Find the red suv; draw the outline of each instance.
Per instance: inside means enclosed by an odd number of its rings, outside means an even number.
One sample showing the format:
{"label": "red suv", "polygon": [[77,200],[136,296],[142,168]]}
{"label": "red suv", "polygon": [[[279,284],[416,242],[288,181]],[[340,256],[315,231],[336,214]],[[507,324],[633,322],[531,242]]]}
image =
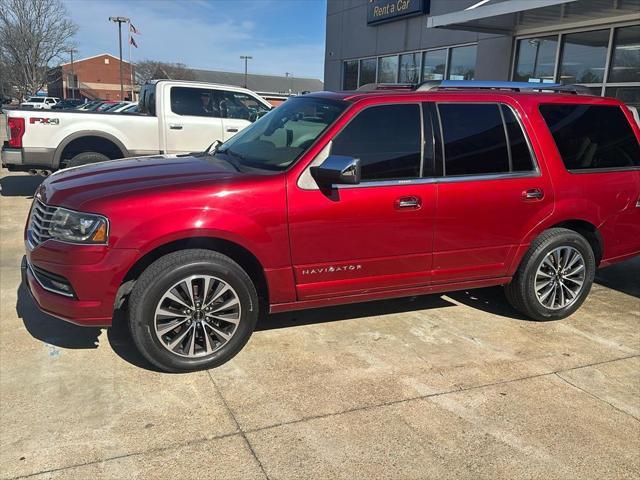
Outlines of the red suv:
{"label": "red suv", "polygon": [[249,340],[260,311],[275,312],[504,284],[507,298],[514,307],[534,320],[560,319],[576,312],[589,292],[596,268],[640,254],[640,131],[627,107],[612,99],[566,93],[520,92],[521,86],[482,88],[449,82],[410,89],[311,94],[292,98],[226,142],[199,154],[125,159],[63,170],[46,179],[37,192],[25,232],[27,252],[24,271],[30,291],[43,311],[79,325],[110,326],[114,309],[126,307],[132,336],[143,356],[166,371],[183,371],[214,367],[232,358]]}

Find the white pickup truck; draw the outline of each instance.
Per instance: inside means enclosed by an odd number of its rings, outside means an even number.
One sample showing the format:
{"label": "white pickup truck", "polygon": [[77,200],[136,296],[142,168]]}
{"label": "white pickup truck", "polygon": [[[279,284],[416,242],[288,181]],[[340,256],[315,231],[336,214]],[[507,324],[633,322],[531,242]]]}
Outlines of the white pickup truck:
{"label": "white pickup truck", "polygon": [[8,139],[2,147],[2,166],[14,171],[28,171],[46,174],[57,169],[124,157],[204,151],[215,140],[224,141],[273,108],[268,102],[250,90],[232,86],[187,81],[155,80],[144,85],[140,92],[139,114],[127,114],[72,111],[5,109]]}

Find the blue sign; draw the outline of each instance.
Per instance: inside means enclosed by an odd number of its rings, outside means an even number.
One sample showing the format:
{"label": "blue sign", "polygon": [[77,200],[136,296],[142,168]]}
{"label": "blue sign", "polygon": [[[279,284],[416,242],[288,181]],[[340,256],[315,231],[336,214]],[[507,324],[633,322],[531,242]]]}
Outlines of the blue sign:
{"label": "blue sign", "polygon": [[367,24],[372,25],[408,17],[413,16],[428,14],[430,7],[430,0],[369,0],[367,7]]}

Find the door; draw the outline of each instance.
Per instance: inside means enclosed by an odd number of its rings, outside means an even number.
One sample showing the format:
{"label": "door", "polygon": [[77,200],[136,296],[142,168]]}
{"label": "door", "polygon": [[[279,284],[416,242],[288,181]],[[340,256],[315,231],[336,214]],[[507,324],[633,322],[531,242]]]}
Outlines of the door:
{"label": "door", "polygon": [[222,117],[224,141],[230,138],[238,132],[268,112],[269,108],[255,98],[245,93],[232,91],[220,90],[217,95],[220,112]]}
{"label": "door", "polygon": [[205,150],[213,141],[224,139],[222,124],[219,107],[216,101],[216,90],[197,87],[181,87],[175,86],[170,88],[169,94],[170,98],[164,105],[169,105],[164,114],[166,146],[166,153],[185,153]]}
{"label": "door", "polygon": [[433,148],[432,140],[425,146],[422,133],[421,105],[408,103],[372,106],[359,111],[323,151],[361,159],[362,181],[359,185],[338,186],[329,191],[321,191],[316,186],[303,188],[294,177],[288,186],[288,201],[291,250],[298,296],[300,300],[365,293],[425,284],[429,282],[433,233],[436,186],[433,178],[423,178],[421,171],[425,158],[423,148]]}
{"label": "door", "polygon": [[435,283],[443,283],[504,276],[517,247],[525,237],[542,219],[551,214],[553,206],[553,191],[547,175],[542,176],[533,157],[532,150],[514,110],[509,106],[492,103],[438,103],[437,110],[442,128],[441,136],[443,149],[443,176],[439,182],[433,260],[433,279]]}

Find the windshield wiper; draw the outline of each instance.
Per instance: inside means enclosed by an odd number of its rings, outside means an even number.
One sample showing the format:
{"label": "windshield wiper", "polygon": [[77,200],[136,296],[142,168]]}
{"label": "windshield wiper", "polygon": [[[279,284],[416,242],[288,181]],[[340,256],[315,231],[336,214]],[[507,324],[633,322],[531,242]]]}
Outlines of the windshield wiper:
{"label": "windshield wiper", "polygon": [[239,172],[241,172],[240,165],[242,164],[232,158],[234,157],[241,161],[245,158],[227,148],[223,150],[217,150],[216,148],[215,154],[222,154],[222,156],[218,155],[214,157],[217,159],[221,159],[225,161],[231,165]]}

